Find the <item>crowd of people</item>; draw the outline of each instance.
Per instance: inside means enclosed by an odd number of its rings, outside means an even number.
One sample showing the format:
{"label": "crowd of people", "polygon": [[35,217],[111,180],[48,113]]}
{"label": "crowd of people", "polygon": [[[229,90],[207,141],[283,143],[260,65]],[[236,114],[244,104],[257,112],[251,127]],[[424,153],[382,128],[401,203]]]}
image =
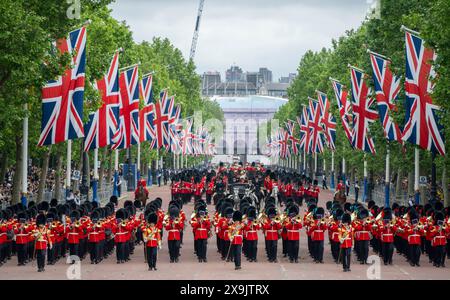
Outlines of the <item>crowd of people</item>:
{"label": "crowd of people", "polygon": [[[300,236],[306,234],[309,255],[316,264],[324,263],[325,240],[329,242],[331,255],[336,263],[341,263],[345,272],[349,272],[352,252],[361,264],[367,264],[369,248],[382,257],[385,265],[392,265],[395,250],[413,266],[420,266],[420,255],[426,254],[435,267],[445,267],[446,258],[450,258],[450,207],[444,208],[441,202],[426,205],[400,206],[395,203],[390,207],[379,207],[370,201],[367,207],[359,202],[353,204],[330,199],[323,208],[319,202],[320,191],[317,181],[289,170],[268,170],[261,164],[234,164],[228,167],[221,163],[217,169],[187,169],[171,175],[171,198],[165,211],[163,207],[164,199],[158,198],[146,203],[150,193],[146,192],[145,181],[140,182],[136,195],[143,194],[143,198],[130,199],[119,205],[117,197],[113,196],[103,208],[96,202],[75,203],[72,199],[61,205],[55,198],[51,202],[29,203],[27,207],[17,204],[2,210],[0,216],[0,266],[16,255],[19,267],[36,259],[39,272],[45,271],[45,264],[53,264],[66,255],[83,259],[89,258],[91,264],[98,264],[114,253],[118,264],[123,264],[130,260],[136,246],[143,243],[145,248],[145,260],[150,270],[156,270],[158,253],[165,236],[171,264],[180,262],[180,247],[190,230],[194,241],[194,254],[200,263],[207,263],[208,241],[212,236],[216,236],[216,250],[224,261],[234,262],[236,271],[242,268],[242,253],[249,263],[257,262],[259,239],[263,236],[265,253],[268,261],[274,263],[279,261],[279,245],[283,256],[293,263],[299,263]],[[184,207],[193,203],[193,213],[187,217]]]}

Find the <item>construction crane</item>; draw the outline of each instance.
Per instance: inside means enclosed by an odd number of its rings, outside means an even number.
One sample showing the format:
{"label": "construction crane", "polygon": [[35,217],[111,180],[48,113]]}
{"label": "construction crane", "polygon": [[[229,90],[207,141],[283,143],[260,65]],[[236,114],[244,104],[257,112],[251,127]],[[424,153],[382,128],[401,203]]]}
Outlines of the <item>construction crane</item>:
{"label": "construction crane", "polygon": [[190,55],[190,60],[194,61],[193,60],[195,56],[198,38],[199,30],[200,23],[203,10],[203,8],[205,0],[200,0],[197,18],[195,28],[191,46]]}

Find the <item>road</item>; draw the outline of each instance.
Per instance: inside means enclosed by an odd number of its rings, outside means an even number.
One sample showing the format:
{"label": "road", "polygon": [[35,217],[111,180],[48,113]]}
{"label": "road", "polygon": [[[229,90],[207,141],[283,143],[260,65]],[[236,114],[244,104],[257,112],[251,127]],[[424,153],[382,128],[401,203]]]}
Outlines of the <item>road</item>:
{"label": "road", "polygon": [[[214,236],[208,241],[208,263],[199,263],[193,253],[193,237],[189,226],[187,226],[179,263],[169,263],[169,258],[166,240],[163,240],[163,247],[158,254],[157,271],[148,271],[148,267],[144,262],[144,254],[143,245],[136,246],[135,252],[130,261],[124,264],[116,264],[115,255],[97,265],[91,265],[89,259],[83,260],[79,266],[75,265],[72,266],[61,260],[53,266],[46,266],[46,271],[38,274],[35,262],[21,267],[17,267],[17,257],[13,258],[0,268],[0,279],[28,279],[32,280],[77,278],[85,280],[100,279],[126,280],[131,279],[159,279],[182,280],[269,280],[328,279],[362,280],[367,279],[401,279],[405,280],[416,279],[450,279],[450,268],[434,268],[425,256],[421,256],[421,267],[411,267],[402,256],[394,254],[394,265],[385,267],[382,263],[376,263],[372,266],[362,265],[356,262],[356,258],[352,254],[351,272],[343,273],[341,265],[334,264],[327,240],[325,244],[324,264],[317,264],[312,261],[307,252],[306,236],[302,230],[300,245],[300,260],[298,264],[289,263],[288,259],[281,257],[281,240],[278,245],[279,263],[269,263],[265,258],[264,241],[261,233],[259,237],[258,250],[258,263],[250,263],[243,259],[241,270],[235,271],[233,262],[227,263],[221,260],[219,255],[216,251],[216,241]],[[162,197],[164,209],[168,205],[170,193],[169,187],[152,187],[150,194],[151,199]],[[325,206],[325,202],[332,198],[332,193],[328,191],[323,191],[320,196],[320,205]],[[193,204],[189,204],[184,207],[187,216],[191,215],[193,208]],[[379,256],[373,256],[377,262],[379,262]],[[210,206],[208,211],[213,212],[214,208]],[[371,250],[369,255],[374,255]],[[67,276],[68,272],[73,275]]]}

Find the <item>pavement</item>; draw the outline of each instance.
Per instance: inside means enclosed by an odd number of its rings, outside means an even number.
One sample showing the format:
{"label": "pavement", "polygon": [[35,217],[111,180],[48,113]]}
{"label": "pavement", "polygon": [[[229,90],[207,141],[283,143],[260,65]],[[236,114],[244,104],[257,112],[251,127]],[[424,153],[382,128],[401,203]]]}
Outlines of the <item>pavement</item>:
{"label": "pavement", "polygon": [[[216,240],[214,235],[208,242],[208,263],[199,263],[193,252],[193,235],[188,224],[184,234],[184,242],[179,263],[170,263],[167,245],[167,235],[164,236],[163,245],[159,251],[157,265],[158,271],[148,271],[148,266],[144,262],[144,248],[142,244],[137,246],[129,262],[122,264],[116,264],[115,255],[111,256],[97,265],[91,265],[89,259],[83,260],[80,264],[70,265],[61,259],[57,264],[45,267],[46,271],[41,273],[37,272],[36,262],[21,267],[17,266],[17,257],[13,258],[0,268],[0,279],[26,279],[30,280],[53,279],[62,280],[66,279],[99,280],[111,279],[116,280],[152,280],[156,279],[181,280],[299,280],[306,279],[357,280],[378,279],[385,280],[450,279],[450,261],[447,268],[436,268],[428,262],[428,258],[422,255],[421,260],[421,267],[412,267],[406,262],[405,258],[395,253],[392,266],[384,266],[379,257],[370,250],[369,257],[369,263],[374,261],[373,265],[360,265],[352,253],[351,272],[344,273],[341,266],[334,263],[332,258],[329,243],[325,240],[324,264],[315,264],[308,254],[306,234],[302,231],[300,243],[300,259],[298,264],[291,263],[281,255],[281,240],[278,244],[278,263],[268,263],[265,256],[263,233],[259,233],[258,252],[258,263],[249,263],[243,257],[241,270],[234,271],[234,263],[222,261],[216,250]],[[160,196],[163,200],[163,207],[167,208],[170,198],[170,190],[168,186],[152,187],[150,191],[150,200]],[[325,206],[326,201],[332,199],[332,192],[326,190],[321,192],[319,201],[320,205]],[[187,216],[191,215],[193,208],[193,203],[183,206]],[[210,206],[208,211],[212,214],[214,207]],[[123,196],[122,202],[128,198]],[[132,197],[130,192],[128,197]]]}

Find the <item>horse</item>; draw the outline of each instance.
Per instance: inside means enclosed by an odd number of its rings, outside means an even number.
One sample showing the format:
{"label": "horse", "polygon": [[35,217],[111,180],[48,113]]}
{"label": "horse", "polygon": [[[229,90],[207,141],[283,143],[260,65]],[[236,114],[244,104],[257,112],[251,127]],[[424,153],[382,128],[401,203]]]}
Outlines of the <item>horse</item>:
{"label": "horse", "polygon": [[339,202],[342,205],[346,203],[346,200],[347,198],[344,190],[338,190],[340,191],[336,191],[334,195],[334,200]]}
{"label": "horse", "polygon": [[148,199],[148,192],[144,186],[140,185],[139,186],[135,193],[135,200],[138,200],[142,203],[142,207],[145,207]]}

